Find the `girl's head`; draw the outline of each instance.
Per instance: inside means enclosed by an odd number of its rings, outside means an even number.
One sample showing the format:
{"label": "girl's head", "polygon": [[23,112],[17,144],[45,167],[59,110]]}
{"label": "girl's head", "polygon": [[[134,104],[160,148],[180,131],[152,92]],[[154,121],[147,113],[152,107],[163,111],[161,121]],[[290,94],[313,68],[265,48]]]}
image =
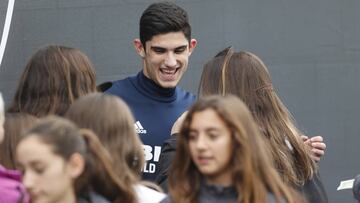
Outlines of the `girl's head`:
{"label": "girl's head", "polygon": [[271,100],[274,100],[274,94],[270,75],[268,69],[259,57],[249,52],[242,51],[234,53],[233,49],[230,47],[220,52],[212,59],[206,63],[203,70],[199,87],[199,93],[200,97],[203,96],[218,94],[224,95],[229,94],[233,94],[241,98],[252,112],[255,112],[261,110],[263,111],[271,109]]}
{"label": "girl's head", "polygon": [[87,191],[93,190],[113,202],[124,200],[132,202],[126,195],[122,195],[122,190],[118,179],[111,167],[111,160],[110,156],[94,134],[88,130],[81,130],[72,123],[64,119],[56,117],[49,117],[40,121],[32,128],[24,134],[17,147],[16,152],[18,161],[24,170],[23,183],[28,190],[34,202],[53,202],[60,201],[69,202]]}
{"label": "girl's head", "polygon": [[23,132],[30,128],[38,119],[34,116],[28,114],[22,113],[6,113],[5,116],[4,130],[5,130],[3,143],[0,144],[0,164],[4,166],[5,168],[10,169],[17,169],[18,167],[15,158],[15,152],[16,146]]}
{"label": "girl's head", "polygon": [[312,177],[316,167],[310,156],[310,151],[304,144],[300,137],[301,133],[296,127],[295,123],[290,113],[277,94],[273,87],[270,75],[267,68],[260,58],[253,54],[245,51],[235,52],[231,47],[222,51],[207,63],[204,67],[199,87],[199,93],[200,97],[216,94],[224,95],[231,94],[238,96],[246,105],[249,109],[262,132],[268,139],[268,143],[275,162],[276,167],[285,181],[295,185],[301,185],[308,179]]}
{"label": "girl's head", "polygon": [[60,115],[64,114],[67,109],[74,100],[83,95],[96,91],[95,74],[93,66],[87,56],[77,49],[56,45],[52,45],[40,49],[31,57],[26,66],[19,81],[15,96],[9,109],[10,112],[22,112],[31,114],[37,116],[45,116],[49,114],[55,114]]}
{"label": "girl's head", "polygon": [[134,119],[128,106],[118,97],[106,94],[95,93],[83,97],[78,100],[70,107],[65,116],[76,124],[82,128],[87,128],[92,130],[96,133],[100,140],[113,156],[114,162],[114,167],[121,177],[128,176],[127,178],[133,179],[132,176],[138,177],[144,164],[144,158],[142,144],[138,136],[135,131],[134,124]]}
{"label": "girl's head", "polygon": [[[246,172],[250,173],[254,164],[243,164],[246,163],[254,163],[262,159],[261,154],[264,149],[262,139],[252,118],[246,106],[238,98],[229,95],[223,98],[218,96],[214,96],[200,100],[190,109],[186,117],[182,126],[179,138],[179,155],[180,151],[189,156],[176,157],[183,159],[185,167],[189,170],[210,179],[221,173],[223,171],[232,177],[235,169],[241,168],[242,172]],[[256,152],[258,148],[261,148],[260,152]],[[248,171],[246,167],[251,167]]]}
{"label": "girl's head", "polygon": [[273,166],[266,146],[255,122],[246,106],[241,100],[234,96],[229,95],[224,97],[218,96],[213,96],[199,100],[189,111],[182,126],[178,142],[176,157],[173,165],[171,169],[169,181],[170,187],[170,194],[178,200],[182,199],[191,202],[195,201],[201,179],[211,184],[227,186],[235,186],[240,195],[238,199],[242,202],[264,202],[267,196],[267,192],[272,192],[279,198],[290,196],[288,190],[283,184]]}

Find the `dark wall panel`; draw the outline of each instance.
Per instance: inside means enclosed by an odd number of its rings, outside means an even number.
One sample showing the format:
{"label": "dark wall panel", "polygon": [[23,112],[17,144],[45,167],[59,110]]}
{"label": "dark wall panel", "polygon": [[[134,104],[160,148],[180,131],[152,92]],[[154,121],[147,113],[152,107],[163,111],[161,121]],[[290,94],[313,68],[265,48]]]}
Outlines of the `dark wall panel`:
{"label": "dark wall panel", "polygon": [[[177,3],[185,8],[189,13],[193,29],[193,35],[198,41],[198,46],[191,57],[189,69],[181,83],[185,89],[196,92],[202,65],[224,47],[232,45],[238,50],[246,50],[256,53],[264,60],[272,74],[275,87],[305,133],[311,135],[324,135],[328,148],[324,157],[320,164],[322,177],[331,202],[353,202],[350,191],[335,191],[340,180],[351,178],[360,172],[360,162],[355,159],[359,153],[360,133],[359,117],[360,113],[360,49],[360,1],[355,0],[339,1],[341,0],[296,1],[266,0],[268,1],[252,0],[241,1],[235,0],[178,0]],[[0,90],[4,95],[7,102],[11,101],[20,74],[27,60],[36,49],[47,44],[62,44],[79,48],[87,54],[95,64],[99,82],[119,79],[135,73],[141,69],[141,63],[132,46],[132,40],[138,36],[138,21],[142,12],[152,0],[16,0],[10,33],[3,61],[0,68]],[[0,32],[2,33],[8,0],[0,0]]]}

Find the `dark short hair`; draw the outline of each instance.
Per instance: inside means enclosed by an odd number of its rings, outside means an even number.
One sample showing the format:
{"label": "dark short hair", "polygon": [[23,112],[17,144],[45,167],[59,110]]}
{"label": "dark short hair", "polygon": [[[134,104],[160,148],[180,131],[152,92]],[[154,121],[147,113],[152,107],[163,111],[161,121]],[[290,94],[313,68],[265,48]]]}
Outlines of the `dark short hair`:
{"label": "dark short hair", "polygon": [[157,2],[159,3],[154,3],[149,6],[142,14],[140,21],[140,40],[145,48],[145,42],[151,40],[153,36],[160,34],[165,34],[171,32],[179,32],[179,31],[183,32],[188,41],[190,41],[191,35],[191,27],[189,23],[188,16],[187,12],[182,8],[173,3],[169,2]]}

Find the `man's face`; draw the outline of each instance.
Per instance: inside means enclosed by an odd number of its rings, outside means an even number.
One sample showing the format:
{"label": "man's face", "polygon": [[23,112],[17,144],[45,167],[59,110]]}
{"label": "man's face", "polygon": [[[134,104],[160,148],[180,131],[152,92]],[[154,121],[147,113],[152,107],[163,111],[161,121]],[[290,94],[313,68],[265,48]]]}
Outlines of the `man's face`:
{"label": "man's face", "polygon": [[172,32],[153,36],[152,39],[146,42],[145,51],[144,48],[139,40],[134,40],[135,47],[139,54],[143,58],[144,62],[144,67],[143,71],[145,76],[154,81],[155,83],[164,88],[173,88],[177,85],[187,68],[188,64],[188,59],[196,45],[196,40],[192,39],[189,44],[189,42],[184,35],[181,31],[178,32]]}

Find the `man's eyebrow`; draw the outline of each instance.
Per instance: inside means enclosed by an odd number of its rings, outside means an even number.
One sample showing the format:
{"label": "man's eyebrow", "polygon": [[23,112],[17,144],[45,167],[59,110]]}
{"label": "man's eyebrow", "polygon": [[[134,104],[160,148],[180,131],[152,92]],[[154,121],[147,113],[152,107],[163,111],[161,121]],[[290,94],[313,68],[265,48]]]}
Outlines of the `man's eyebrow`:
{"label": "man's eyebrow", "polygon": [[158,46],[152,46],[149,48],[154,49],[166,49],[166,48]]}
{"label": "man's eyebrow", "polygon": [[184,49],[188,48],[187,47],[187,45],[181,45],[183,46],[176,47],[175,50]]}
{"label": "man's eyebrow", "polygon": [[[159,46],[152,46],[149,48],[153,50],[156,49],[167,50],[167,48]],[[187,45],[180,45],[182,46],[175,47],[174,50],[181,49],[186,49],[187,47]]]}

